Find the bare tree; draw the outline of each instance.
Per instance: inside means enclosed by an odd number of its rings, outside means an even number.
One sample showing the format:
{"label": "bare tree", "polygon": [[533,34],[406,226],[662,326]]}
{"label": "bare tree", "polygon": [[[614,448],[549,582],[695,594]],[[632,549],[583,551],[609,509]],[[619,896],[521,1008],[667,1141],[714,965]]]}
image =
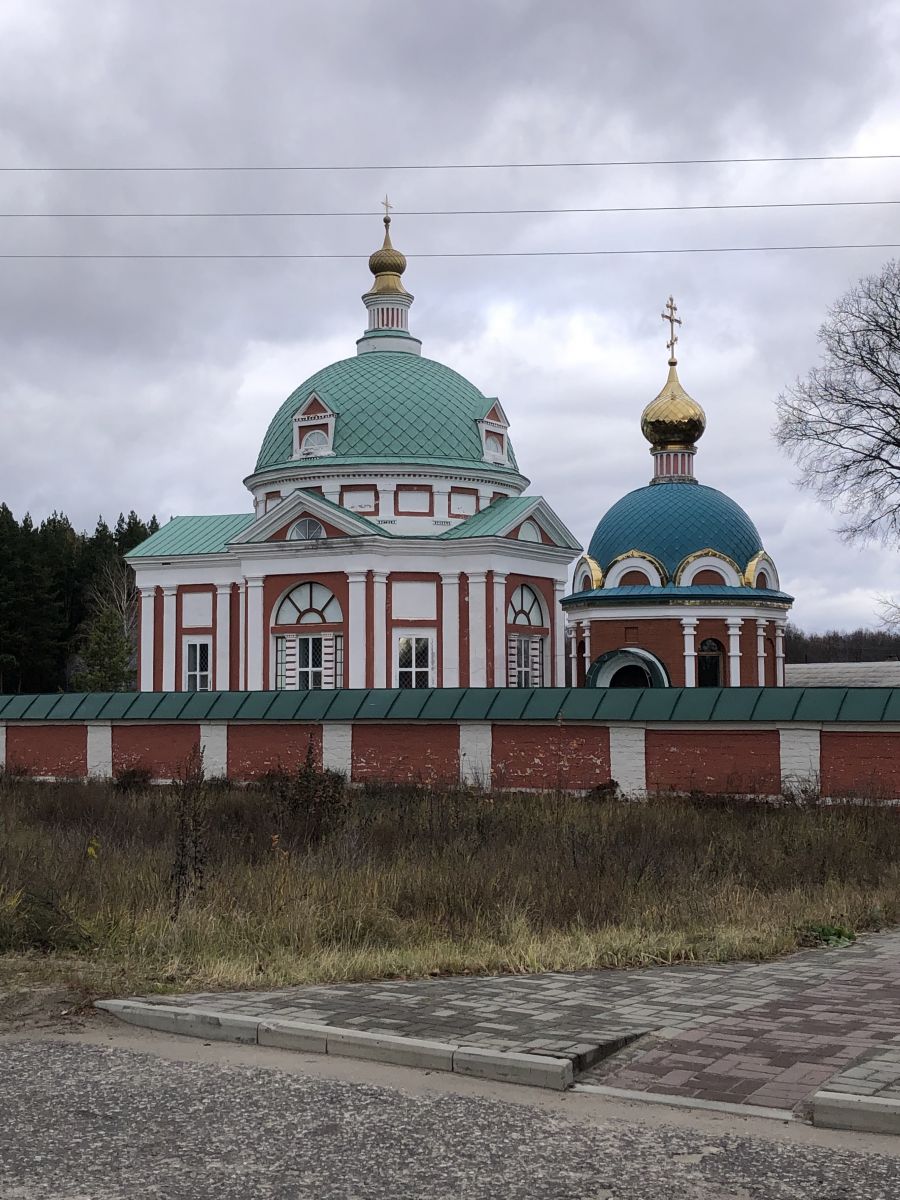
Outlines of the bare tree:
{"label": "bare tree", "polygon": [[875,538],[889,543],[900,539],[900,263],[895,260],[886,264],[880,273],[863,279],[830,308],[818,336],[823,349],[822,362],[784,391],[777,401],[778,417],[776,437],[801,468],[801,483],[843,514],[841,531],[849,540]]}

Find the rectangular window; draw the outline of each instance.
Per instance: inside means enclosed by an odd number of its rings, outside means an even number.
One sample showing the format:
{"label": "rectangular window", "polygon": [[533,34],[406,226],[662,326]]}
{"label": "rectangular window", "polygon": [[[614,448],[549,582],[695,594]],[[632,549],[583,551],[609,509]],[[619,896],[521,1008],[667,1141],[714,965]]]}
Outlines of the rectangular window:
{"label": "rectangular window", "polygon": [[343,634],[326,633],[321,635],[287,636],[275,636],[275,686],[277,690],[311,690],[330,689],[343,686]]}
{"label": "rectangular window", "polygon": [[210,690],[211,683],[210,668],[211,646],[209,640],[196,641],[191,640],[184,642],[185,668],[185,691],[205,691]]}
{"label": "rectangular window", "polygon": [[425,635],[403,635],[397,641],[398,665],[398,688],[427,688],[432,686],[431,657],[432,637]]}
{"label": "rectangular window", "polygon": [[544,638],[540,636],[509,635],[508,646],[508,672],[507,685],[511,687],[526,688],[542,687],[544,683],[543,659],[544,655]]}
{"label": "rectangular window", "polygon": [[298,648],[298,679],[297,686],[299,690],[320,690],[323,685],[323,672],[322,668],[323,658],[323,640],[321,636],[306,636],[297,638]]}

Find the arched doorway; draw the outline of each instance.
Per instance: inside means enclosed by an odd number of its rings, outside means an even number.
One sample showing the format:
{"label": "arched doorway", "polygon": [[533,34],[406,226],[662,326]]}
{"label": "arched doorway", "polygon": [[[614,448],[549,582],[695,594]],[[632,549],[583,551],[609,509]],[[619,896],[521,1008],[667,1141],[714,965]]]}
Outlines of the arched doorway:
{"label": "arched doorway", "polygon": [[652,686],[649,674],[643,667],[636,664],[629,664],[618,668],[612,676],[607,686],[611,688],[646,688]]}
{"label": "arched doorway", "polygon": [[717,639],[707,638],[700,643],[697,660],[697,687],[724,687],[724,647]]}
{"label": "arched doorway", "polygon": [[314,690],[341,687],[343,682],[343,613],[338,599],[329,588],[319,582],[309,581],[295,586],[281,599],[275,610],[272,627],[274,682],[277,690]]}
{"label": "arched doorway", "polygon": [[662,662],[649,652],[635,647],[628,647],[607,652],[594,661],[587,673],[585,686],[592,687],[642,688],[653,687],[670,687],[670,680]]}

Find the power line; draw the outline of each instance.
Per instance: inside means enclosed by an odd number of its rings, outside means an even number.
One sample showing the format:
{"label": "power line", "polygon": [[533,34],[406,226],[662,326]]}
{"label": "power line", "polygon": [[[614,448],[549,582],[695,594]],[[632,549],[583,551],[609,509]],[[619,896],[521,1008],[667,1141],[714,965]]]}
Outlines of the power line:
{"label": "power line", "polygon": [[[670,205],[640,205],[624,206],[419,210],[394,210],[394,216],[423,217],[518,215],[613,214],[717,211],[892,206],[900,205],[899,199],[878,200],[812,201]],[[0,219],[48,218],[53,219],[143,219],[226,218],[230,219],[259,218],[368,218],[381,215],[371,210],[335,210],[331,211],[245,211],[223,212],[219,211],[149,212],[0,212]]]}
{"label": "power line", "polygon": [[870,154],[763,156],[629,160],[595,160],[548,162],[415,163],[399,164],[302,164],[142,166],[0,166],[0,173],[102,173],[253,172],[357,172],[528,169],[546,169],[754,164],[819,162],[877,161],[900,159],[900,153],[892,154]]}
{"label": "power line", "polygon": [[[805,251],[856,250],[868,249],[889,250],[900,249],[900,243],[845,243],[841,244],[813,244],[746,246],[577,250],[511,251],[464,251],[428,252],[406,255],[411,259],[570,257],[636,256]],[[31,253],[0,253],[1,260],[345,260],[366,261],[369,256],[365,254],[333,253]]]}

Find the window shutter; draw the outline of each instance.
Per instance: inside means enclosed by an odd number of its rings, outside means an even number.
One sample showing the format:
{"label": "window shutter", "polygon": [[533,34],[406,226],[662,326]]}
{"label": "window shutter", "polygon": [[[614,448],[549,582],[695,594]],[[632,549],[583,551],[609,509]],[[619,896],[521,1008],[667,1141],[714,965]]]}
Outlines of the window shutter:
{"label": "window shutter", "polygon": [[530,639],[530,659],[531,681],[533,687],[538,687],[543,686],[543,648],[542,643],[544,639],[540,636],[535,636]]}
{"label": "window shutter", "polygon": [[514,634],[509,634],[507,640],[507,686],[512,687],[516,687],[518,678],[517,663],[518,636]]}
{"label": "window shutter", "polygon": [[298,686],[298,644],[296,636],[284,636],[284,690],[296,690]]}
{"label": "window shutter", "polygon": [[332,631],[322,634],[322,688],[330,690],[335,688],[335,635]]}

